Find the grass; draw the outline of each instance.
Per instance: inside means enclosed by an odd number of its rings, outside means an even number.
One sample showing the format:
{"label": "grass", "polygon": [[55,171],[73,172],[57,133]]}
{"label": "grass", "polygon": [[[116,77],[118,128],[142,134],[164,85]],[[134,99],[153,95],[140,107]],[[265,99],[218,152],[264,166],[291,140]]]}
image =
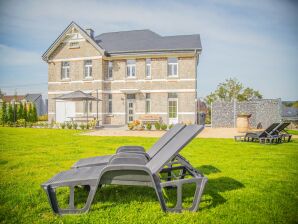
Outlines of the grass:
{"label": "grass", "polygon": [[155,142],[156,138],[118,137],[96,137],[79,135],[80,131],[68,130],[32,129],[14,128],[0,128],[0,222],[5,223],[161,223],[297,223],[298,217],[298,141],[276,145],[263,145],[256,143],[247,143],[235,142],[229,139],[195,139],[182,151],[182,155],[189,159],[194,166],[202,171],[208,176],[209,180],[198,212],[194,213],[188,212],[177,214],[162,212],[154,192],[151,188],[141,187],[115,186],[107,186],[98,191],[89,213],[79,215],[57,216],[52,213],[45,194],[39,185],[58,172],[68,169],[76,161],[81,158],[114,153],[115,149],[122,145],[141,145],[148,148]]}
{"label": "grass", "polygon": [[298,135],[298,130],[287,130],[288,133],[294,135]]}

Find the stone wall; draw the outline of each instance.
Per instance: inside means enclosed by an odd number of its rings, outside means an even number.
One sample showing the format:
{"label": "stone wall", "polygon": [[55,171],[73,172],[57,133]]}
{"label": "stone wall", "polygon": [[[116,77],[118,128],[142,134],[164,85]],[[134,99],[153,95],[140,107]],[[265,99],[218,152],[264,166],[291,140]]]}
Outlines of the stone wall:
{"label": "stone wall", "polygon": [[281,99],[265,99],[263,100],[257,100],[241,102],[214,102],[212,105],[211,117],[211,121],[212,127],[224,127],[229,128],[236,127],[236,120],[238,114],[243,113],[251,114],[251,118],[249,119],[249,123],[251,128],[256,128],[260,123],[263,128],[267,127],[274,122],[281,122]]}

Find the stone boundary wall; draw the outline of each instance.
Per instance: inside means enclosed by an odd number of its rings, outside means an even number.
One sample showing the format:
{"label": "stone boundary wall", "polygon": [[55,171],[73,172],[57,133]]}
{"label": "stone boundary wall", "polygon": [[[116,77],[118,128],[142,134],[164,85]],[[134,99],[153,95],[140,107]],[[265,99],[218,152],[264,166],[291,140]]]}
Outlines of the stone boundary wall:
{"label": "stone boundary wall", "polygon": [[236,123],[237,115],[241,113],[245,113],[252,114],[251,118],[249,119],[249,123],[251,128],[256,128],[259,123],[261,124],[264,129],[274,122],[280,122],[282,118],[281,117],[281,99],[265,99],[263,100],[258,100],[238,102],[237,101],[231,102],[224,102],[218,101],[213,103],[211,107],[211,126],[215,128],[220,127],[231,128],[236,127]]}

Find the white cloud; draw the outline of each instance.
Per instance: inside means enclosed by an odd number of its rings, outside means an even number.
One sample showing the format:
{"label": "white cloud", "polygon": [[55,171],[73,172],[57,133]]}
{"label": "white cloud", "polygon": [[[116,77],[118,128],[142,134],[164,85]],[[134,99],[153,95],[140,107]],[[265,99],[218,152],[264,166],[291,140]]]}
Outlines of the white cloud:
{"label": "white cloud", "polygon": [[10,47],[5,45],[0,44],[0,66],[17,66],[32,65],[36,65],[41,63],[41,57],[38,53],[29,51],[22,50],[15,48]]}

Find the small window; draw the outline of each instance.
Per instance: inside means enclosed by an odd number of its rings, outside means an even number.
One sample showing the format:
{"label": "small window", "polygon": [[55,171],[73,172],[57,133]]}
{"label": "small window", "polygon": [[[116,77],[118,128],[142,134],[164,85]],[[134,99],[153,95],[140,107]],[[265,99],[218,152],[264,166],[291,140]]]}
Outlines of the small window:
{"label": "small window", "polygon": [[84,63],[84,77],[87,78],[91,78],[92,76],[92,60],[85,60]]}
{"label": "small window", "polygon": [[150,113],[151,111],[151,98],[150,93],[146,93],[146,104],[145,111],[146,113]]}
{"label": "small window", "polygon": [[108,113],[111,114],[112,114],[112,94],[108,94]]}
{"label": "small window", "polygon": [[108,63],[108,77],[106,78],[111,79],[113,78],[113,63],[114,62],[110,61]]}
{"label": "small window", "polygon": [[79,48],[80,46],[79,47],[79,42],[70,42],[69,44],[69,48]]}
{"label": "small window", "polygon": [[178,59],[176,58],[168,58],[168,76],[171,77],[178,77]]}
{"label": "small window", "polygon": [[146,78],[151,78],[151,59],[146,59]]}
{"label": "small window", "polygon": [[172,93],[168,93],[168,98],[178,98],[177,93],[173,93],[175,92]]}
{"label": "small window", "polygon": [[135,78],[136,76],[136,60],[127,60],[127,78]]}
{"label": "small window", "polygon": [[62,81],[63,79],[67,79],[71,76],[69,76],[70,70],[70,66],[69,62],[62,62],[61,69],[61,77]]}

